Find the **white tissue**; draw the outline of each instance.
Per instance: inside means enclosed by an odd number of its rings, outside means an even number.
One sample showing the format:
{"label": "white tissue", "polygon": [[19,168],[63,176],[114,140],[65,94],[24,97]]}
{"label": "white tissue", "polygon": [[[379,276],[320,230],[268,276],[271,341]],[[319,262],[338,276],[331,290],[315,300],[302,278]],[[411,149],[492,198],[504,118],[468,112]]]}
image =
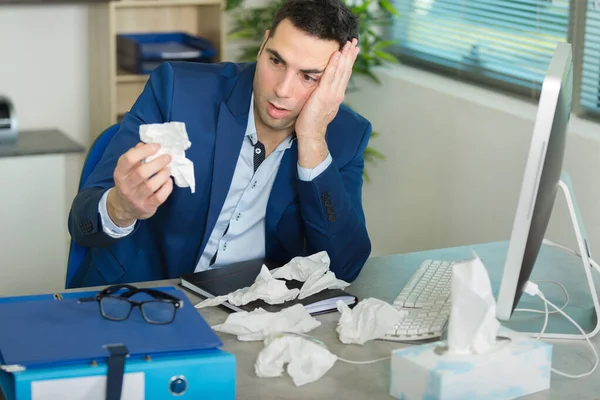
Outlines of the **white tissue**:
{"label": "white tissue", "polygon": [[456,354],[481,354],[493,350],[496,345],[496,336],[500,325],[496,317],[496,304],[494,299],[488,274],[480,258],[475,254],[473,259],[453,265],[451,304],[451,310],[447,340],[449,352]]}
{"label": "white tissue", "polygon": [[139,132],[141,141],[148,143],[160,143],[160,150],[154,155],[149,157],[144,161],[148,162],[157,157],[163,154],[168,154],[171,158],[171,174],[174,178],[175,184],[180,187],[190,187],[191,193],[195,193],[195,179],[193,166],[193,162],[185,157],[185,151],[191,146],[184,122],[168,122],[160,124],[148,124],[140,125]]}
{"label": "white tissue", "polygon": [[239,289],[226,295],[209,298],[197,304],[195,307],[200,308],[219,305],[227,301],[231,304],[237,306],[244,305],[256,300],[260,299],[270,304],[280,304],[286,301],[295,299],[299,293],[299,289],[288,289],[286,285],[285,281],[274,279],[267,267],[263,265],[260,272],[255,281],[251,286]]}
{"label": "white tissue", "polygon": [[300,290],[299,299],[303,299],[309,296],[320,292],[326,289],[343,289],[351,284],[336,278],[335,274],[329,270],[330,266],[330,259],[326,251],[322,251],[306,257],[295,257],[283,266],[274,271],[273,277],[304,282]]}
{"label": "white tissue", "polygon": [[214,330],[231,334],[237,335],[239,341],[263,340],[276,333],[286,332],[305,333],[310,331],[320,326],[321,322],[312,317],[300,303],[277,312],[268,312],[261,308],[259,308],[251,312],[243,311],[230,314],[224,323],[212,327]]}
{"label": "white tissue", "polygon": [[366,298],[358,303],[352,310],[343,301],[337,301],[336,305],[341,315],[338,322],[337,331],[341,342],[347,344],[355,343],[359,344],[363,344],[367,341],[383,337],[403,316],[403,312],[396,309],[388,303],[374,298]]}
{"label": "white tissue", "polygon": [[334,364],[337,360],[337,357],[322,346],[312,341],[299,336],[287,335],[269,338],[265,342],[265,347],[259,354],[255,364],[255,372],[258,377],[277,377],[282,375],[284,364],[288,363],[287,371],[296,386],[300,386],[320,379]]}

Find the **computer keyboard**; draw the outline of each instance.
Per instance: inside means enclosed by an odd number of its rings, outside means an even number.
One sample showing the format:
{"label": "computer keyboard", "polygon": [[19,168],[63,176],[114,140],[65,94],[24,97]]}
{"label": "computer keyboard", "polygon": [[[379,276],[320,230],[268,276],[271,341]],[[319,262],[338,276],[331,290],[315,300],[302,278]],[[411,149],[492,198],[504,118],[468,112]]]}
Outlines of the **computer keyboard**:
{"label": "computer keyboard", "polygon": [[393,306],[403,313],[403,318],[381,339],[395,341],[418,341],[439,338],[445,329],[449,319],[451,303],[452,266],[455,262],[451,261],[431,260],[425,260],[415,272],[394,301]]}

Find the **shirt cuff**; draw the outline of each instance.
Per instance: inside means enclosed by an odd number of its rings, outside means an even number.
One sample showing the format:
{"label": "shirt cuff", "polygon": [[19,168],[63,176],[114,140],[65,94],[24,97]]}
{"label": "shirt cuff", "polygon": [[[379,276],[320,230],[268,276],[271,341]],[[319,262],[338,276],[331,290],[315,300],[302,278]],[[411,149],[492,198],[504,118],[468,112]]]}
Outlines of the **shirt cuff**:
{"label": "shirt cuff", "polygon": [[303,181],[311,181],[318,177],[322,172],[328,168],[332,161],[331,153],[328,153],[326,159],[313,169],[302,168],[299,164],[297,166],[299,179]]}
{"label": "shirt cuff", "polygon": [[119,227],[114,224],[109,215],[107,209],[107,199],[109,192],[113,189],[111,188],[104,193],[100,200],[98,207],[98,211],[100,215],[103,232],[113,238],[117,239],[126,236],[132,232],[135,226],[135,222],[129,226],[125,227]]}

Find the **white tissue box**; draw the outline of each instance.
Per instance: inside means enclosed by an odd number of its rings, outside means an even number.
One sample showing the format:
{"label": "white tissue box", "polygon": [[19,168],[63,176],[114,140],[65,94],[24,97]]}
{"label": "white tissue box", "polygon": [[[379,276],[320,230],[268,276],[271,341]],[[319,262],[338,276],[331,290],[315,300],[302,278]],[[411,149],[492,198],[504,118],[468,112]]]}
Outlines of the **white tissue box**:
{"label": "white tissue box", "polygon": [[497,336],[509,337],[510,341],[496,348],[493,352],[479,355],[450,355],[444,352],[446,341],[440,341],[391,351],[390,395],[398,399],[407,400],[425,399],[430,400],[472,399],[503,400],[513,399],[550,388],[552,345],[539,341],[508,329],[501,327]]}

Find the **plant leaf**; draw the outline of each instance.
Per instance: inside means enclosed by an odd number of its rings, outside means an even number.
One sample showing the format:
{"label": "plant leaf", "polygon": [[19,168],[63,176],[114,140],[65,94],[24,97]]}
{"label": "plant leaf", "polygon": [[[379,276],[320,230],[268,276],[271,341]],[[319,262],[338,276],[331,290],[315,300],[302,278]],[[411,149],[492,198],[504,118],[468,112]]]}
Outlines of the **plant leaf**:
{"label": "plant leaf", "polygon": [[399,13],[388,0],[379,0],[378,2],[380,7],[381,7],[387,11],[389,13],[394,16],[399,16]]}
{"label": "plant leaf", "polygon": [[365,13],[367,10],[367,9],[372,2],[374,0],[367,0],[363,2],[362,5],[358,6],[351,7],[351,11],[355,14],[359,14],[358,15]]}
{"label": "plant leaf", "polygon": [[391,54],[381,50],[374,50],[374,54],[379,58],[392,63],[398,63],[398,59],[394,56]]}

